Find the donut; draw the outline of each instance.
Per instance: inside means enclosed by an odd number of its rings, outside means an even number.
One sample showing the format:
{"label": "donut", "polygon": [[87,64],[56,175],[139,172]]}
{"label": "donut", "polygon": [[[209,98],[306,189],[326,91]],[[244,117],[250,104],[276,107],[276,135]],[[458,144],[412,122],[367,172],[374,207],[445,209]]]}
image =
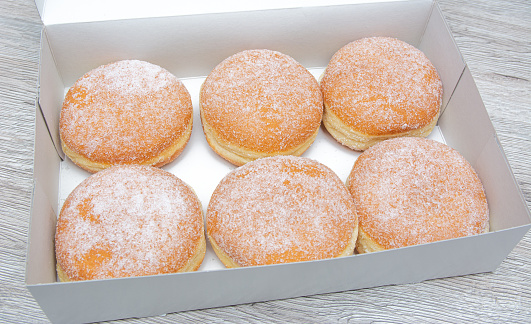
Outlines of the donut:
{"label": "donut", "polygon": [[187,90],[180,80],[163,68],[147,62],[136,60],[123,60],[98,67],[81,76],[67,92],[61,109],[59,126],[62,150],[75,164],[92,173],[117,164],[139,164],[159,167],[172,161],[182,152],[190,137],[192,129],[192,116],[193,110],[191,98]]}
{"label": "donut", "polygon": [[403,136],[411,136],[426,137],[433,129],[437,122],[442,101],[442,83],[436,69],[421,51],[410,45],[397,39],[386,37],[372,37],[361,39],[347,44],[335,53],[326,68],[320,83],[324,100],[323,124],[332,137],[342,144],[354,150],[361,151],[385,139]]}
{"label": "donut", "polygon": [[220,156],[238,167],[257,158],[279,155],[301,155],[313,142],[318,132],[322,116],[322,95],[317,80],[301,65],[291,57],[276,51],[263,49],[242,51],[226,58],[211,71],[202,85],[200,92],[200,109],[202,125],[208,144]]}
{"label": "donut", "polygon": [[347,180],[347,185],[353,197],[359,219],[358,240],[356,250],[360,253],[380,251],[489,232],[489,211],[485,193],[481,181],[472,167],[461,154],[447,145],[428,139],[416,137],[392,138],[379,143],[364,151],[356,160]]}
{"label": "donut", "polygon": [[224,177],[213,192],[207,211],[207,235],[215,253],[226,267],[231,268],[315,260],[351,255],[354,251],[357,234],[357,217],[352,198],[345,185],[331,169],[316,161],[302,157],[280,155],[255,160],[235,169]]}
{"label": "donut", "polygon": [[136,165],[117,165],[91,175],[73,190],[63,204],[56,226],[55,244],[58,276],[61,281],[75,281],[153,275],[197,270],[205,256],[206,244],[201,203],[192,189],[175,175],[156,167]]}

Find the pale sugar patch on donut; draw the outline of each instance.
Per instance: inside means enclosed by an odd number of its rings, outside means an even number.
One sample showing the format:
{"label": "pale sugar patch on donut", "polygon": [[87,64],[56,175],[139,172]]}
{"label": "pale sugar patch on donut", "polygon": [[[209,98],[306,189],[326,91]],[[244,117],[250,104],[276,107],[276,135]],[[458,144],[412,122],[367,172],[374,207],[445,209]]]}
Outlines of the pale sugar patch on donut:
{"label": "pale sugar patch on donut", "polygon": [[163,68],[147,62],[135,60],[125,60],[101,66],[85,74],[69,89],[62,107],[60,124],[61,138],[72,151],[93,161],[111,163],[130,163],[148,160],[164,151],[185,133],[192,117],[192,105],[190,95],[180,80]]}
{"label": "pale sugar patch on donut", "polygon": [[332,171],[320,163],[304,158],[288,156],[279,156],[271,158],[264,158],[248,163],[227,175],[220,183],[212,196],[207,213],[207,231],[211,239],[236,263],[241,266],[259,265],[328,258],[339,256],[350,244],[352,235],[357,234],[357,219],[352,200],[346,187]]}
{"label": "pale sugar patch on donut", "polygon": [[248,50],[236,54],[222,61],[209,75],[202,86],[200,98],[203,118],[222,140],[252,151],[275,153],[289,150],[300,145],[312,137],[319,127],[322,115],[322,96],[317,81],[305,68],[292,58],[279,52],[267,50]]}
{"label": "pale sugar patch on donut", "polygon": [[57,225],[56,246],[57,259],[62,269],[71,280],[82,280],[147,275],[175,272],[184,266],[193,255],[202,237],[203,224],[201,207],[199,201],[193,198],[193,191],[179,179],[165,171],[156,168],[137,166],[121,166],[107,169],[93,175],[80,184],[70,195],[61,212]]}
{"label": "pale sugar patch on donut", "polygon": [[409,44],[393,38],[385,37],[370,37],[349,43],[334,54],[325,71],[321,83],[326,109],[330,109],[341,121],[360,133],[371,136],[386,135],[403,133],[424,127],[438,117],[442,99],[442,83],[434,66],[422,52]]}
{"label": "pale sugar patch on donut", "polygon": [[468,162],[456,151],[444,144],[423,138],[398,138],[382,142],[366,150],[356,161],[348,180],[349,189],[352,193],[358,214],[360,228],[370,241],[385,249],[394,248],[483,233],[488,230],[488,205],[482,185],[477,175]]}

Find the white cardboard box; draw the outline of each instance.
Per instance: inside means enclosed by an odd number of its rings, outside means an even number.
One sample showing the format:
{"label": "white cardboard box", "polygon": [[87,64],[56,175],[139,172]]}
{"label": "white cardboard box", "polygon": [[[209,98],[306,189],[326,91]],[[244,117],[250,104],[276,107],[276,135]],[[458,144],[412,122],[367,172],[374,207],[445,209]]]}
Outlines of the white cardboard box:
{"label": "white cardboard box", "polygon": [[[428,279],[492,271],[501,263],[531,227],[531,216],[506,160],[472,77],[455,44],[435,1],[425,0],[361,3],[276,1],[265,4],[243,4],[248,7],[206,6],[200,1],[185,9],[156,0],[148,8],[131,1],[125,10],[98,11],[105,1],[96,1],[73,15],[64,14],[80,4],[75,1],[37,1],[44,25],[41,52],[39,96],[37,103],[33,200],[26,275],[26,285],[51,321],[73,323],[148,316],[180,311],[395,284],[418,282]],[[279,51],[292,56],[318,77],[335,51],[349,42],[365,36],[392,36],[403,40],[422,50],[436,66],[443,81],[444,91],[442,113],[436,128],[430,137],[446,143],[461,152],[477,171],[485,187],[490,210],[490,233],[380,252],[326,260],[225,270],[209,247],[203,264],[197,272],[165,275],[65,283],[56,282],[54,239],[56,218],[64,199],[77,184],[89,175],[65,159],[59,145],[58,122],[60,109],[65,92],[77,79],[92,68],[120,59],[142,59],[162,66],[183,80],[192,96],[195,110],[192,138],[179,158],[163,168],[180,177],[196,190],[205,210],[212,192],[223,176],[234,168],[210,150],[202,132],[198,111],[199,88],[205,76],[223,59],[243,49],[266,48]],[[345,181],[358,154],[338,144],[324,131],[320,131],[316,141],[303,155],[327,164]]]}

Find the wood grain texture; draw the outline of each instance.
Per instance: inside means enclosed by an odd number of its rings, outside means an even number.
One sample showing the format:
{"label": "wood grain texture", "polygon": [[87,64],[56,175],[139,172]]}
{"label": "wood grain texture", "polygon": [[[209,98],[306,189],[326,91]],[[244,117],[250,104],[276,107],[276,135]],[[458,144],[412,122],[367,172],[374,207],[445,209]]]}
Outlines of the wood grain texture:
{"label": "wood grain texture", "polygon": [[12,2],[0,1],[0,8],[0,211],[0,322],[44,322],[46,318],[24,285],[26,248],[31,200],[33,161],[35,102],[37,92],[38,66],[41,24],[39,16],[34,4],[30,1],[20,2]]}
{"label": "wood grain texture", "polygon": [[[490,273],[425,281],[417,284],[390,286],[235,306],[185,312],[143,319],[131,319],[115,322],[142,323],[209,322],[283,323],[288,322],[323,323],[410,322],[439,323],[443,322],[520,323],[531,322],[531,234],[529,232],[494,273]],[[26,248],[32,185],[35,105],[41,24],[33,0],[15,1],[0,0],[0,281],[0,322],[15,323],[48,322],[45,316],[24,286]],[[472,73],[527,204],[531,205],[531,3],[527,0],[480,0],[474,1],[440,0],[439,4],[460,49]]]}

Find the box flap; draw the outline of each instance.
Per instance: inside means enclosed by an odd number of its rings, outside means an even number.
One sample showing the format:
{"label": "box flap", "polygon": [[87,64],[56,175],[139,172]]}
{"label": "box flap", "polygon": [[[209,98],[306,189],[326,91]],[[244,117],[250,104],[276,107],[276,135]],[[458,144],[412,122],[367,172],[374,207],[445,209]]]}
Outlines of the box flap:
{"label": "box flap", "polygon": [[42,20],[45,25],[63,24],[68,23],[145,18],[192,15],[199,14],[276,9],[281,9],[303,7],[326,6],[343,4],[400,1],[405,0],[280,0],[256,1],[224,0],[226,1],[202,0],[185,2],[181,1],[157,0],[146,1],[142,0],[95,0],[91,1],[77,0],[35,0],[38,9]]}
{"label": "box flap", "polygon": [[31,285],[56,281],[54,240],[56,221],[56,215],[52,206],[48,200],[43,188],[35,182],[34,187],[30,222],[29,239],[27,248],[26,269],[26,284]]}
{"label": "box flap", "polygon": [[34,184],[32,200],[26,263],[26,284],[33,284],[56,281],[55,265],[54,242],[55,228],[56,224],[59,180],[59,166],[60,160],[54,148],[45,123],[44,118],[37,106],[35,125],[35,147],[33,175]]}
{"label": "box flap", "polygon": [[60,181],[59,179],[60,165],[61,159],[57,153],[51,138],[43,116],[38,106],[36,110],[35,131],[35,139],[33,177],[34,181],[42,190],[42,192],[46,198],[47,202],[51,206],[56,216],[58,213],[58,200],[59,195],[58,190]]}
{"label": "box flap", "polygon": [[531,217],[524,198],[519,188],[499,142],[495,131],[469,69],[466,67],[450,100],[438,123],[442,130],[447,144],[460,152],[471,164],[481,179],[486,193],[490,211],[490,219],[491,231],[497,231],[531,223]]}
{"label": "box flap", "polygon": [[45,0],[35,0],[35,3],[38,10],[40,16],[42,21],[43,13],[44,15],[44,10]]}
{"label": "box flap", "polygon": [[[150,19],[131,19],[126,22],[117,20],[47,26],[46,34],[62,80],[67,88],[86,72],[100,65],[122,59],[143,59],[163,67],[181,78],[207,75],[219,62],[238,51],[254,48],[266,48],[290,55],[306,67],[324,67],[334,52],[347,43],[362,37],[384,35],[398,38],[415,46],[419,43],[433,5],[432,1],[398,1],[384,5],[378,4],[333,6],[241,12],[232,12],[204,15],[162,17]],[[381,17],[382,22],[377,29],[370,29],[374,15]]]}
{"label": "box flap", "polygon": [[60,110],[64,96],[64,90],[65,86],[57,70],[55,59],[49,45],[47,33],[44,28],[41,37],[41,46],[39,70],[39,81],[38,108],[42,113],[46,125],[56,150],[60,157],[64,159],[64,154],[61,148],[59,131],[58,124],[59,126]]}
{"label": "box flap", "polygon": [[428,21],[423,35],[418,47],[429,59],[437,68],[437,71],[443,81],[443,99],[441,109],[441,114],[443,114],[447,104],[457,84],[466,64],[451,34],[438,5],[434,5],[433,10]]}
{"label": "box flap", "polygon": [[[466,67],[460,78],[457,86],[454,91],[450,100],[447,105],[445,110],[440,117],[438,124],[443,130],[447,144],[457,150],[475,167],[481,152],[489,140],[495,136],[495,130],[491,122],[480,95],[468,67]],[[461,139],[467,139],[466,141]]]}

